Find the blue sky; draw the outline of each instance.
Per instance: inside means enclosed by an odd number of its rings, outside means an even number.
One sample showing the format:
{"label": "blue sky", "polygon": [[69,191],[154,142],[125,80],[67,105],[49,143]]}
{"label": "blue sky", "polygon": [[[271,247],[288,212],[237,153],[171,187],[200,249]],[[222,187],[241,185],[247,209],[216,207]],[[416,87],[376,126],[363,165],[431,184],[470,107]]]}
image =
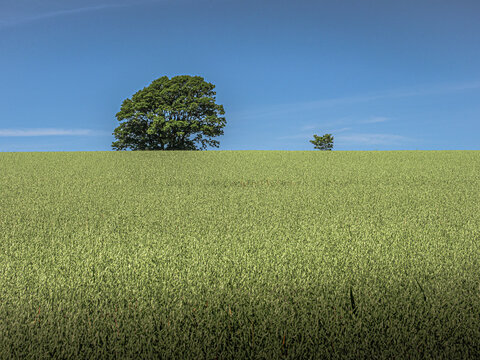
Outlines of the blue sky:
{"label": "blue sky", "polygon": [[115,117],[123,100],[162,76],[199,75],[216,85],[217,103],[225,105],[227,123],[218,150],[313,150],[312,135],[334,134],[334,150],[480,150],[480,2],[476,0],[366,0],[296,1],[244,0],[42,0],[1,0],[0,9],[0,151],[111,151],[112,133],[118,122]]}

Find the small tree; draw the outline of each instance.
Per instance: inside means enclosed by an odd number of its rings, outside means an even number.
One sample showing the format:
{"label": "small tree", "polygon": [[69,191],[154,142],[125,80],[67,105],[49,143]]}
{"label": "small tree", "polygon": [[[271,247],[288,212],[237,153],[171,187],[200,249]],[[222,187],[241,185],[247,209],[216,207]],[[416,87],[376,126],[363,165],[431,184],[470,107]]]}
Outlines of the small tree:
{"label": "small tree", "polygon": [[310,140],[310,142],[314,144],[314,148],[316,149],[323,150],[328,150],[328,151],[332,150],[334,137],[330,134],[326,134],[321,137],[318,136],[314,134],[314,140]]}

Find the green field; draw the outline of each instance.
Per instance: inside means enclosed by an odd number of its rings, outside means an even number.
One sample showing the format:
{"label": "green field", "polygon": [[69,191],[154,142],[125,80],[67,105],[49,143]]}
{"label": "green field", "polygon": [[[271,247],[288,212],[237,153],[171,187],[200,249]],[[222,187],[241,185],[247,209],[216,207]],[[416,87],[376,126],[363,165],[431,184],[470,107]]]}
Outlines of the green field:
{"label": "green field", "polygon": [[395,151],[385,152],[259,151],[0,153],[0,358],[162,358],[187,359],[430,358],[480,358],[480,151]]}

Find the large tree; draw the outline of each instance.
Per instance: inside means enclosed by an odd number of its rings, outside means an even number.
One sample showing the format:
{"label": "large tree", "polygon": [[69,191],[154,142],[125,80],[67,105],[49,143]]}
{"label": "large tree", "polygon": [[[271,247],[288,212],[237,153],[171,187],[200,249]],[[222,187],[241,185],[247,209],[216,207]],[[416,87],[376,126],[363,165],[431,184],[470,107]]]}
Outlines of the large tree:
{"label": "large tree", "polygon": [[164,76],[154,81],[148,86],[134,94],[131,99],[129,98],[123,101],[120,111],[115,115],[120,124],[113,133],[117,140],[112,143],[112,148],[116,150],[124,150],[129,148],[133,150],[198,150],[196,143],[204,150],[208,145],[218,147],[219,142],[210,138],[224,134],[222,129],[226,123],[225,118],[220,116],[225,114],[223,106],[215,103],[215,96],[214,85],[205,81],[202,77],[183,75],[170,78]]}

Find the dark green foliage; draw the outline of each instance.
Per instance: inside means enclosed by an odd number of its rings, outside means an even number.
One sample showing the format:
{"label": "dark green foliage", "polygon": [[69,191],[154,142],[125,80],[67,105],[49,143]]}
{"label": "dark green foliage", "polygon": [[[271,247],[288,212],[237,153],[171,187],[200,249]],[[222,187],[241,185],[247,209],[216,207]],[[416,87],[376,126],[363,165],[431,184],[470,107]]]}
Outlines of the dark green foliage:
{"label": "dark green foliage", "polygon": [[416,278],[415,277],[415,282],[416,280],[417,284],[419,287],[422,293],[424,301],[426,302],[427,301],[425,293],[422,287]]}
{"label": "dark green foliage", "polygon": [[225,114],[223,106],[215,104],[215,96],[214,85],[205,81],[202,77],[183,75],[170,78],[164,76],[154,81],[147,87],[134,94],[131,99],[126,99],[123,103],[120,110],[116,115],[117,120],[122,123],[113,132],[117,140],[112,143],[112,148],[116,150],[124,150],[129,148],[133,150],[199,150],[195,144],[198,143],[203,151],[208,145],[218,147],[219,142],[210,138],[224,134],[222,129],[226,123],[225,118],[220,116]]}
{"label": "dark green foliage", "polygon": [[354,315],[356,315],[357,309],[355,302],[353,293],[352,288],[350,285],[350,299],[352,311]]}
{"label": "dark green foliage", "polygon": [[334,137],[330,134],[326,134],[321,137],[317,136],[319,135],[314,135],[314,140],[310,140],[311,143],[315,145],[314,147],[315,149],[324,150],[332,150]]}

